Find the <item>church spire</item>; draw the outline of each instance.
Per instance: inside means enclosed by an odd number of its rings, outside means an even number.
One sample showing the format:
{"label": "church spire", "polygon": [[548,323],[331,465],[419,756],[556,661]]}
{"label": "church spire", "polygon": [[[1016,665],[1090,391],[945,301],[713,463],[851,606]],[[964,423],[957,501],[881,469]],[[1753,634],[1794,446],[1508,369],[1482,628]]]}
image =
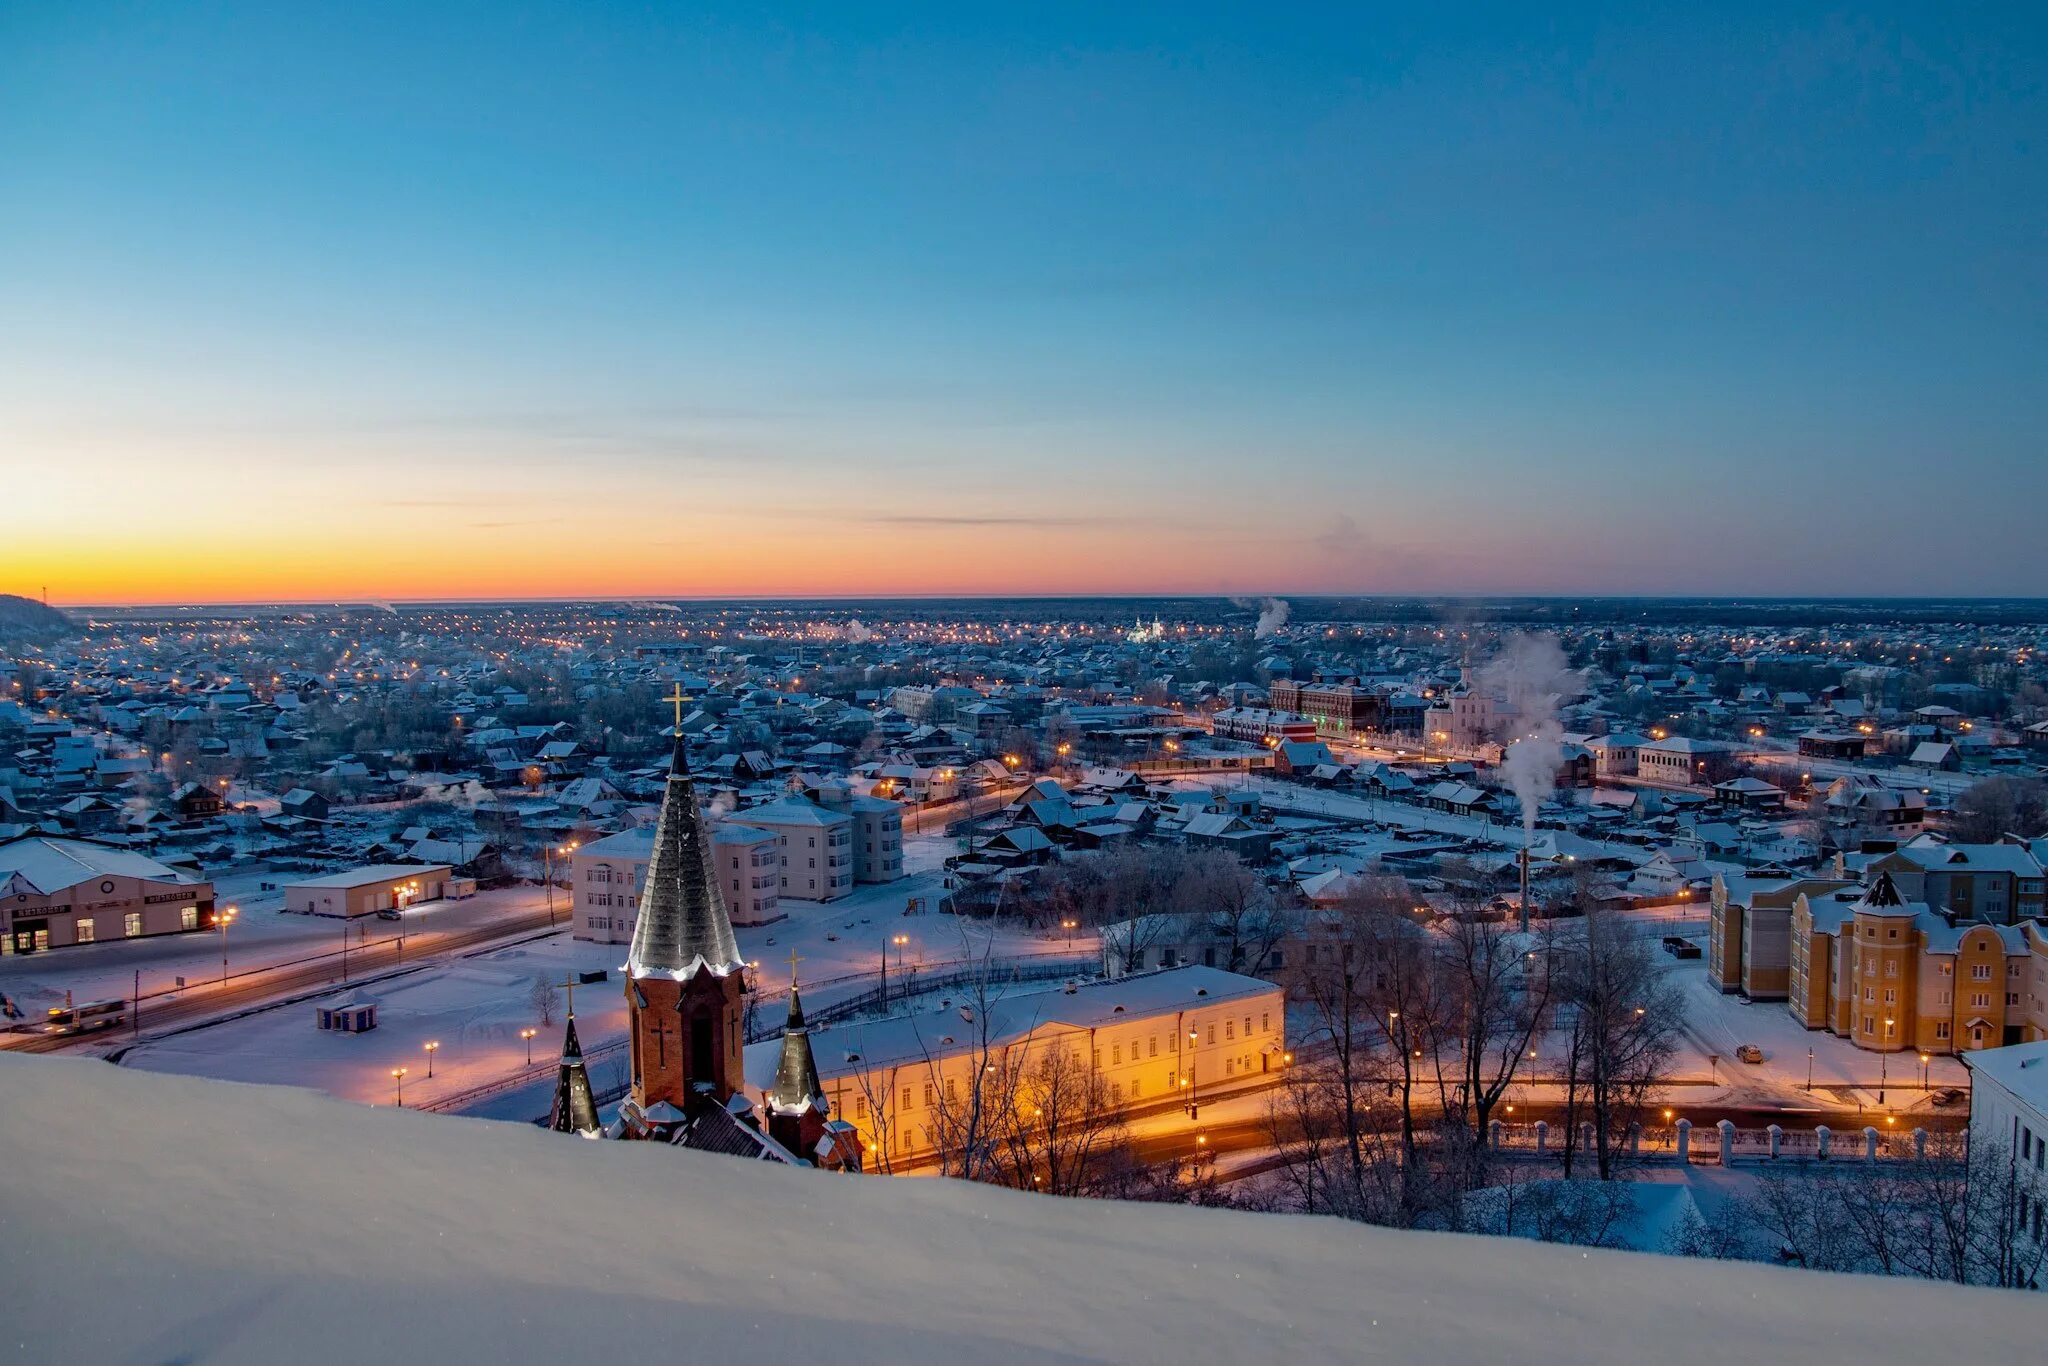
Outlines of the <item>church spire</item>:
{"label": "church spire", "polygon": [[548,1127],[559,1133],[575,1133],[587,1138],[598,1138],[601,1132],[595,1101],[572,1014],[568,1015],[562,1056]]}
{"label": "church spire", "polygon": [[808,1031],[795,981],[792,977],[788,1015],[774,1084],[767,1097],[771,1112],[792,1116],[812,1108],[822,1114],[828,1106],[808,1038]]}
{"label": "church spire", "polygon": [[663,976],[686,982],[702,968],[721,978],[743,966],[717,879],[688,764],[684,736],[678,730],[626,970],[632,978]]}

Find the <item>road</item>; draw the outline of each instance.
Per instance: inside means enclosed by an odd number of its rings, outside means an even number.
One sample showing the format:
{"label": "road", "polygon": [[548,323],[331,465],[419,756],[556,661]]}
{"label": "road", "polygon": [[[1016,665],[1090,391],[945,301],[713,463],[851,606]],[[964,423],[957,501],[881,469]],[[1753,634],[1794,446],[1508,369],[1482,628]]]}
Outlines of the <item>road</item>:
{"label": "road", "polygon": [[[144,996],[140,1020],[118,1031],[71,1037],[0,1033],[0,1046],[21,1052],[50,1053],[166,1036],[209,1021],[342,984],[342,954],[337,950],[300,962],[231,974],[225,983],[210,980],[155,999]],[[552,919],[558,928],[567,929],[567,918],[542,908],[512,911],[488,921],[444,930],[425,929],[351,948],[346,955],[350,983],[389,974],[396,969],[421,966],[446,955],[495,946],[507,940],[548,932]]]}

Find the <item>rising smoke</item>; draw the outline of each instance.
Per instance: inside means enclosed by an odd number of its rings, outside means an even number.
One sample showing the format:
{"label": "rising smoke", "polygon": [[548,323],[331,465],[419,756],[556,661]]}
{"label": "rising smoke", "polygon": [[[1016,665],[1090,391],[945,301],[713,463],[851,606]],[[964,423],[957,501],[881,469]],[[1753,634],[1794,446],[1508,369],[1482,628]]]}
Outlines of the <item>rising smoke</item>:
{"label": "rising smoke", "polygon": [[1510,739],[1500,769],[1520,803],[1526,840],[1532,840],[1540,804],[1553,788],[1562,759],[1563,732],[1558,713],[1561,702],[1583,694],[1582,676],[1570,669],[1556,639],[1544,635],[1520,634],[1510,637],[1474,679],[1476,687],[1514,708]]}
{"label": "rising smoke", "polygon": [[1266,639],[1286,625],[1291,613],[1290,605],[1284,600],[1269,596],[1256,600],[1245,597],[1236,597],[1229,599],[1233,605],[1246,610],[1256,610],[1258,614],[1254,638]]}

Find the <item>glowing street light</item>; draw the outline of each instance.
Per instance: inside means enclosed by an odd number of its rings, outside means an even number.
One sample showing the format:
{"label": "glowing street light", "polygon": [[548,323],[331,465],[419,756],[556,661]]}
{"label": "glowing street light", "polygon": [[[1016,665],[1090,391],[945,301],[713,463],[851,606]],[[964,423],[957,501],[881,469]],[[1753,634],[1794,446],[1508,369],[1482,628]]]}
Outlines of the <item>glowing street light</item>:
{"label": "glowing street light", "polygon": [[427,1075],[430,1080],[433,1075],[433,1066],[434,1056],[441,1046],[440,1041],[428,1041],[422,1046],[427,1055],[428,1065]]}
{"label": "glowing street light", "polygon": [[239,916],[238,906],[230,905],[217,911],[214,917],[214,924],[220,933],[222,970],[221,981],[224,986],[227,982],[229,964],[227,946],[227,931],[230,924]]}
{"label": "glowing street light", "polygon": [[396,1087],[396,1104],[400,1109],[403,1105],[403,1079],[408,1070],[402,1066],[391,1069],[390,1074],[394,1080]]}
{"label": "glowing street light", "polygon": [[520,1030],[520,1037],[526,1042],[527,1062],[529,1067],[533,1064],[532,1041],[538,1031],[531,1026]]}

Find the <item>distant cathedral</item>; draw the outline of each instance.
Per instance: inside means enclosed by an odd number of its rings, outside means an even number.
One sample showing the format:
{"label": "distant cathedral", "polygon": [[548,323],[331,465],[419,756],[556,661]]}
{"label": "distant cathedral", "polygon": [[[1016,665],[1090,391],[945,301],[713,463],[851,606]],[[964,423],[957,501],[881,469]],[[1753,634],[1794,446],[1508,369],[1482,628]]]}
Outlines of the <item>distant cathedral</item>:
{"label": "distant cathedral", "polygon": [[852,1126],[830,1118],[794,981],[776,1074],[761,1117],[743,1091],[745,969],[716,877],[681,734],[676,741],[625,974],[628,1004],[631,1084],[614,1123],[602,1127],[570,1011],[550,1123],[552,1130],[589,1137],[663,1142],[690,1148],[839,1170],[859,1170],[860,1142]]}

